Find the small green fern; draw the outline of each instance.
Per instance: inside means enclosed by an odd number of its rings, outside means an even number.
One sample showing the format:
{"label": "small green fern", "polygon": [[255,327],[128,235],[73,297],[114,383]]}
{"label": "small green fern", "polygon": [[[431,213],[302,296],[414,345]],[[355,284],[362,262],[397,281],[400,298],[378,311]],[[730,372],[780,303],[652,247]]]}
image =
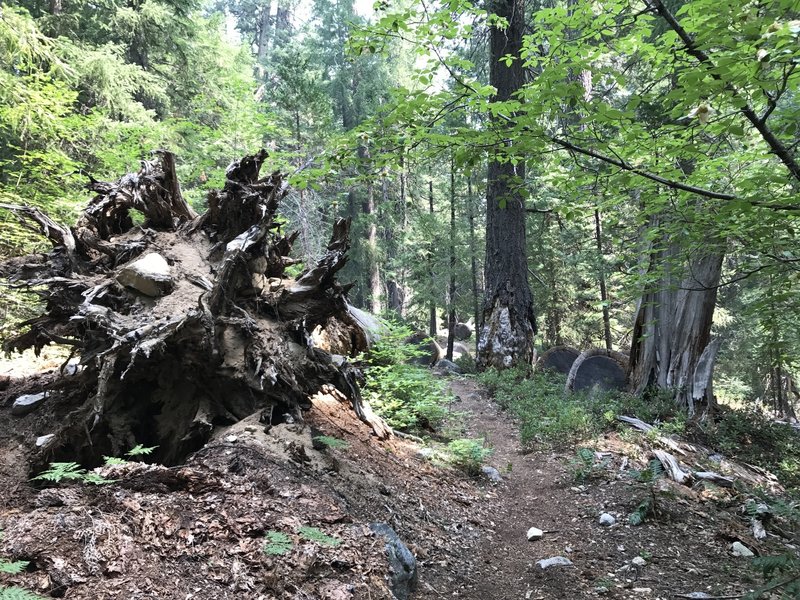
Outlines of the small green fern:
{"label": "small green fern", "polygon": [[344,449],[350,446],[346,441],[335,437],[323,435],[319,435],[314,437],[313,439],[318,442],[329,448],[336,449]]}
{"label": "small green fern", "polygon": [[27,561],[17,561],[11,562],[0,558],[0,573],[14,575],[19,573],[25,570],[30,563]]}
{"label": "small green fern", "polygon": [[6,587],[4,586],[0,586],[0,600],[43,600],[43,597],[22,588],[15,586]]}
{"label": "small green fern", "polygon": [[145,447],[138,443],[136,446],[126,453],[127,456],[132,458],[140,456],[150,455],[158,446],[149,447]]}
{"label": "small green fern", "polygon": [[104,484],[113,483],[113,480],[106,479],[95,473],[91,473],[82,468],[76,462],[55,462],[50,464],[49,468],[31,479],[38,480],[49,481],[55,483],[60,483],[63,481],[78,481],[97,485]]}
{"label": "small green fern", "polygon": [[648,497],[640,503],[634,511],[629,515],[628,520],[629,524],[633,526],[641,525],[654,511],[654,504],[652,498]]}
{"label": "small green fern", "polygon": [[335,547],[341,543],[340,539],[327,535],[318,528],[305,526],[299,528],[298,533],[304,538],[310,541],[312,541],[324,546]]}
{"label": "small green fern", "polygon": [[270,531],[265,534],[266,541],[262,547],[263,552],[268,555],[277,556],[284,555],[290,551],[293,545],[292,540],[284,533],[277,531]]}

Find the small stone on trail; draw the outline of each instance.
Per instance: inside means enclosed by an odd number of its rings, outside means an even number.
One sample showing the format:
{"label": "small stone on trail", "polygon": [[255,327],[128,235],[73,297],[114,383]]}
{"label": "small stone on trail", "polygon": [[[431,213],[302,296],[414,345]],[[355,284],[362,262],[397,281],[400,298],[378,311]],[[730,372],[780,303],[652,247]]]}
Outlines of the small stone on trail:
{"label": "small stone on trail", "polygon": [[498,483],[502,481],[502,478],[499,472],[496,468],[488,466],[482,466],[482,472],[491,482]]}
{"label": "small stone on trail", "polygon": [[600,525],[607,526],[611,526],[615,524],[616,520],[611,514],[607,513],[602,513],[599,518]]}
{"label": "small stone on trail", "polygon": [[647,594],[652,593],[652,589],[650,588],[633,588],[632,592],[637,593],[642,593]]}
{"label": "small stone on trail", "polygon": [[740,557],[753,557],[754,553],[742,543],[737,541],[732,544],[731,549],[734,555]]}
{"label": "small stone on trail", "polygon": [[544,533],[542,530],[535,527],[531,527],[527,533],[527,540],[532,541],[537,540],[542,538]]}
{"label": "small stone on trail", "polygon": [[594,588],[594,591],[599,595],[603,595],[608,594],[609,590],[606,586],[598,586]]}
{"label": "small stone on trail", "polygon": [[645,559],[640,556],[635,556],[631,561],[632,565],[636,567],[643,567],[647,565],[647,563]]}
{"label": "small stone on trail", "polygon": [[574,564],[569,559],[559,556],[549,558],[537,561],[537,566],[544,570],[554,566],[571,566]]}
{"label": "small stone on trail", "polygon": [[229,435],[224,438],[225,442],[232,443],[234,443],[238,441],[238,437],[235,435]]}
{"label": "small stone on trail", "polygon": [[14,416],[24,416],[34,411],[47,397],[47,392],[39,392],[41,393],[23,395],[19,396],[14,402],[11,409],[11,414]]}

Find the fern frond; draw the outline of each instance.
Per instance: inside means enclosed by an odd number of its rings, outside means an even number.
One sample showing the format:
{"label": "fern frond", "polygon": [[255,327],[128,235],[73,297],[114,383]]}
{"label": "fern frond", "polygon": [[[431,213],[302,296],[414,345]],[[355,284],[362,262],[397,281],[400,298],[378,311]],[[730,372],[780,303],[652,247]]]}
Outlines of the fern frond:
{"label": "fern frond", "polygon": [[22,588],[15,586],[8,587],[0,586],[0,600],[43,600],[43,597]]}
{"label": "fern frond", "polygon": [[341,540],[327,535],[318,528],[305,526],[298,529],[301,536],[310,541],[312,541],[324,546],[333,547],[338,546],[341,542]]}
{"label": "fern frond", "polygon": [[17,561],[11,562],[0,558],[0,573],[13,575],[21,572],[26,569],[29,564],[29,561]]}

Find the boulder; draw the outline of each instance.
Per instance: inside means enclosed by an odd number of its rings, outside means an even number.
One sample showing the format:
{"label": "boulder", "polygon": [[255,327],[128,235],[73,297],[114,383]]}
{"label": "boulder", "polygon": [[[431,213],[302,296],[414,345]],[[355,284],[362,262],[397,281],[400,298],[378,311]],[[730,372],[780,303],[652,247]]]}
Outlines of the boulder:
{"label": "boulder", "polygon": [[410,364],[417,364],[421,366],[433,366],[440,358],[443,354],[442,349],[437,342],[421,332],[417,332],[404,340],[404,343],[416,346],[422,354],[410,360]]}
{"label": "boulder", "polygon": [[13,403],[11,410],[11,414],[14,416],[23,416],[32,412],[42,404],[47,398],[47,392],[42,392],[35,394],[28,394],[20,396]]}
{"label": "boulder", "polygon": [[473,328],[469,324],[465,323],[456,323],[454,331],[454,335],[456,340],[467,340],[471,338],[473,332]]}
{"label": "boulder", "polygon": [[372,531],[386,540],[385,549],[390,569],[388,577],[391,591],[396,600],[408,600],[416,587],[418,580],[418,576],[416,559],[409,549],[400,539],[397,533],[388,525],[384,523],[374,523],[369,526]]}
{"label": "boulder", "polygon": [[444,359],[440,359],[435,365],[434,369],[438,374],[442,375],[457,374],[461,374],[461,370],[460,367],[451,361]]}
{"label": "boulder", "polygon": [[156,297],[167,295],[173,290],[175,283],[168,263],[160,254],[152,252],[122,268],[115,278],[120,284],[133,289],[147,296]]}

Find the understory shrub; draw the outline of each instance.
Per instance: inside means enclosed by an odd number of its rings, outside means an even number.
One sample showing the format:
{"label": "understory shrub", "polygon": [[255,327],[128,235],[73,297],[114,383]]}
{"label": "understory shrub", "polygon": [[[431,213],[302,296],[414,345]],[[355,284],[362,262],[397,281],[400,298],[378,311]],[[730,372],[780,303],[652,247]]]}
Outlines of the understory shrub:
{"label": "understory shrub", "polygon": [[447,449],[450,456],[450,462],[455,466],[470,475],[477,475],[481,472],[481,468],[486,459],[492,454],[492,449],[485,447],[485,439],[474,439],[464,438],[453,440],[448,443]]}
{"label": "understory shrub", "polygon": [[364,396],[373,408],[392,428],[404,431],[434,429],[441,423],[447,413],[446,406],[450,399],[445,382],[434,377],[430,369],[411,364],[410,361],[424,354],[417,346],[403,342],[414,333],[409,327],[388,320],[380,338],[362,359],[365,369]]}
{"label": "understory shrub", "polygon": [[685,426],[685,416],[675,404],[670,393],[650,393],[641,397],[618,391],[602,391],[596,390],[565,393],[566,376],[550,371],[538,371],[530,375],[527,369],[517,368],[498,371],[490,368],[478,378],[490,391],[499,404],[516,415],[519,420],[521,437],[524,445],[542,444],[551,446],[566,445],[591,437],[616,426],[615,420],[618,415],[632,416],[659,427],[660,433],[682,433]]}

